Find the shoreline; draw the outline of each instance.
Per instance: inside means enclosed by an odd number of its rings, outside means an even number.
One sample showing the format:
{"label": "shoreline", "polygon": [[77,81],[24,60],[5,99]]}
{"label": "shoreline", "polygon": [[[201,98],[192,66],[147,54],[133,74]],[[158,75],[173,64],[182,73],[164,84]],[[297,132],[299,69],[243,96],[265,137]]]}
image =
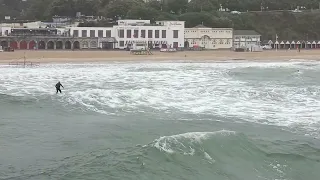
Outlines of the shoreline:
{"label": "shoreline", "polygon": [[270,62],[293,61],[320,61],[320,50],[302,50],[300,53],[294,50],[286,51],[275,51],[271,50],[260,52],[235,52],[226,50],[206,51],[185,51],[169,53],[154,51],[152,55],[133,55],[126,51],[41,51],[23,51],[19,50],[14,52],[0,52],[0,64],[8,64],[14,62],[23,63],[25,55],[26,59],[26,62],[45,64],[70,63],[95,63],[118,62],[171,62],[175,61],[180,62],[230,62],[228,61],[237,62],[243,62],[247,61],[258,62]]}

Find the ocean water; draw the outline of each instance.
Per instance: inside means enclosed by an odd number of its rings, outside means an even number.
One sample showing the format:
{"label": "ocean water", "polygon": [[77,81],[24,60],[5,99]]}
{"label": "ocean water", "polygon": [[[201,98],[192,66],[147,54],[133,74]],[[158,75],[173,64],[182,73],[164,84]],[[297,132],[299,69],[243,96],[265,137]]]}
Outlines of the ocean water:
{"label": "ocean water", "polygon": [[[316,180],[320,178],[320,62],[229,62],[225,63],[171,62],[115,62],[103,64],[49,64],[34,68],[21,68],[2,65],[0,69],[0,180],[99,180],[103,179],[114,180],[213,180]],[[55,94],[54,86],[59,80],[64,85],[63,94]]]}

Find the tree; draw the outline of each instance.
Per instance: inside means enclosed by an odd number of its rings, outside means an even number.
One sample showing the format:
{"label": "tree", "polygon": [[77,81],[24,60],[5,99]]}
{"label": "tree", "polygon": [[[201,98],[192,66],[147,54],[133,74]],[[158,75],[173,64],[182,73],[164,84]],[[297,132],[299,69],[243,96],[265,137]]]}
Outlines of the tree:
{"label": "tree", "polygon": [[188,12],[193,12],[210,11],[215,11],[219,9],[219,4],[217,0],[191,0],[188,4]]}
{"label": "tree", "polygon": [[163,4],[163,6],[165,10],[166,11],[170,13],[172,13],[178,15],[185,13],[187,10],[188,0],[165,0]]}
{"label": "tree", "polygon": [[179,20],[184,21],[186,21],[185,24],[186,27],[192,27],[196,26],[200,24],[204,24],[204,25],[209,27],[213,27],[214,23],[213,24],[213,19],[211,14],[204,12],[188,12],[190,13],[186,13],[179,16]]}
{"label": "tree", "polygon": [[92,1],[84,0],[78,0],[76,1],[75,2],[75,6],[74,8],[76,12],[81,12],[82,14],[89,15],[97,15],[99,6],[96,6],[97,3],[93,3]]}
{"label": "tree", "polygon": [[158,18],[159,12],[152,8],[149,8],[145,6],[133,6],[128,12],[126,17],[132,19],[146,19],[155,20],[157,16]]}
{"label": "tree", "polygon": [[148,7],[150,7],[154,9],[154,10],[161,11],[163,10],[163,5],[164,5],[163,1],[155,0],[151,0],[147,2],[146,5]]}
{"label": "tree", "polygon": [[61,16],[69,16],[74,17],[76,15],[76,11],[74,7],[75,7],[75,2],[72,0],[54,0],[49,7],[50,7],[48,11],[50,16],[58,15]]}
{"label": "tree", "polygon": [[173,21],[178,20],[178,17],[176,15],[166,12],[160,12],[158,16],[157,18],[156,16],[156,20],[161,21],[159,20],[164,20]]}
{"label": "tree", "polygon": [[107,17],[115,19],[122,18],[126,17],[129,10],[135,7],[142,6],[144,5],[142,1],[138,0],[112,0],[105,6],[105,10],[106,14]]}
{"label": "tree", "polygon": [[45,20],[50,18],[49,11],[48,11],[50,4],[51,6],[52,1],[50,0],[29,0],[29,6],[26,10],[26,18],[28,19]]}
{"label": "tree", "polygon": [[[25,1],[17,0],[0,0],[0,16],[2,20],[4,16],[8,15],[13,18],[35,20],[50,20],[53,15],[68,16],[74,17],[77,11],[87,15],[102,15],[116,20],[119,18],[161,20],[181,20],[185,21],[186,27],[193,27],[199,24],[203,24],[209,27],[232,27],[236,29],[252,29],[262,34],[262,37],[268,39],[274,39],[275,34],[279,34],[282,39],[304,39],[307,37],[310,39],[316,39],[320,38],[320,12],[316,11],[311,11],[300,13],[294,13],[290,11],[280,12],[269,12],[265,10],[293,10],[298,6],[310,9],[319,9],[319,0],[224,0],[192,0],[189,4],[187,0],[150,0],[146,3],[142,0],[29,0]],[[100,21],[96,23],[84,23],[83,26],[110,26],[110,21]],[[241,11],[241,14],[231,14],[227,12],[218,12],[217,10],[221,4],[223,8],[227,8],[233,11]],[[259,12],[261,10],[267,12]]]}

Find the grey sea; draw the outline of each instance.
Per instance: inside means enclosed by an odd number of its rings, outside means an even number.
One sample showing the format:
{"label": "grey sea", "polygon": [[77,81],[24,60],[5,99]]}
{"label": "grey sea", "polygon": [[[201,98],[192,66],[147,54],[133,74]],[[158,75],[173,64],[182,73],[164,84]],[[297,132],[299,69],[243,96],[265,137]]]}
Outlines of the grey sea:
{"label": "grey sea", "polygon": [[[49,64],[31,68],[24,68],[0,65],[0,180],[170,180],[320,180],[320,63],[311,61],[263,62],[244,62],[235,62],[113,62],[102,64]],[[54,85],[60,80],[63,86],[62,94],[56,94]]]}

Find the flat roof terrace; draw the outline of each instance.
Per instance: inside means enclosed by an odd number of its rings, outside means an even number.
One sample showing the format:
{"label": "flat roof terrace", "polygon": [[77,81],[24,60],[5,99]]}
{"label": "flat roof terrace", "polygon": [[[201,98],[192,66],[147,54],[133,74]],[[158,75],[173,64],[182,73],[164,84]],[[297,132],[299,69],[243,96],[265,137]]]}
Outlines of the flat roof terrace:
{"label": "flat roof terrace", "polygon": [[58,30],[54,28],[12,28],[9,36],[41,36],[53,36],[58,35]]}

